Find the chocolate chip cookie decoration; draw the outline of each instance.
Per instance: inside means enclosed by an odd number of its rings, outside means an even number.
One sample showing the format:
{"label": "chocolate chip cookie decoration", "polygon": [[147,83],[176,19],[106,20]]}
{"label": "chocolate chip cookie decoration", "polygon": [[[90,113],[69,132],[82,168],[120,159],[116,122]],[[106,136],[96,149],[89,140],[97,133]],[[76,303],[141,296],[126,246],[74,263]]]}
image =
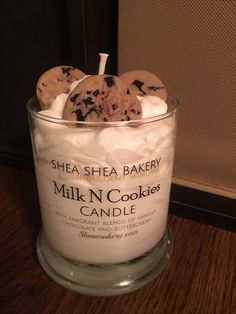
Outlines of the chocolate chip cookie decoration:
{"label": "chocolate chip cookie decoration", "polygon": [[146,71],[141,71],[136,70],[138,71],[132,71],[123,73],[119,77],[124,83],[128,85],[130,90],[134,92],[137,96],[143,96],[148,95],[157,96],[161,98],[166,102],[167,96],[166,88],[160,79],[155,75],[150,72]]}
{"label": "chocolate chip cookie decoration", "polygon": [[82,79],[85,75],[83,72],[71,66],[58,66],[53,68],[52,68],[44,73],[39,79],[37,83],[36,92],[39,101],[43,110],[48,109],[51,103],[59,94],[64,93],[69,93],[69,88],[72,82]]}
{"label": "chocolate chip cookie decoration", "polygon": [[70,93],[64,108],[64,110],[62,118],[67,120],[78,121],[98,122],[117,121],[124,121],[140,119],[141,117],[141,105],[137,98],[133,93],[129,91],[127,87],[118,77],[110,75],[92,75],[81,81],[74,90]]}

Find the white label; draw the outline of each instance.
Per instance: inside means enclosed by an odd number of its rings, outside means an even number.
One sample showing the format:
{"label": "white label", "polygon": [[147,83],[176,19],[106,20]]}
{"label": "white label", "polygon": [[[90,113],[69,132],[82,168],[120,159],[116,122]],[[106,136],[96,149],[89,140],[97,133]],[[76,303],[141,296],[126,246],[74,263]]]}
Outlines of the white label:
{"label": "white label", "polygon": [[166,227],[173,158],[173,148],[169,147],[150,158],[141,162],[121,165],[106,166],[86,164],[81,164],[75,161],[49,158],[50,160],[35,158],[36,171],[44,231],[51,244],[60,253],[72,259],[95,263],[116,263],[126,261],[144,254],[158,243],[164,234]]}

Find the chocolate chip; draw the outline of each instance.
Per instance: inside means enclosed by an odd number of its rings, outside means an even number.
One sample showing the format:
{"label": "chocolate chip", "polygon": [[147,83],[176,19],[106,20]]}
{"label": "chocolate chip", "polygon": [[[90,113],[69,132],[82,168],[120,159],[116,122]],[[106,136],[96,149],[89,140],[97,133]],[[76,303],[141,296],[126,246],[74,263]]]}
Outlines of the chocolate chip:
{"label": "chocolate chip", "polygon": [[107,122],[108,120],[105,116],[103,119],[104,122]]}
{"label": "chocolate chip", "polygon": [[91,94],[91,91],[87,91],[87,94]]}
{"label": "chocolate chip", "polygon": [[70,76],[71,72],[70,74],[71,70],[75,69],[74,68],[69,66],[67,67],[61,67],[62,73],[65,74],[67,75],[65,76]]}
{"label": "chocolate chip", "polygon": [[76,94],[70,98],[70,101],[75,102],[77,98],[80,94],[76,93],[78,94]]}
{"label": "chocolate chip", "polygon": [[76,113],[77,122],[78,121],[85,121],[85,118],[82,113],[81,109],[77,109],[76,111],[72,111]]}
{"label": "chocolate chip", "polygon": [[111,86],[115,85],[114,78],[111,76],[107,76],[109,77],[105,77],[104,79],[106,82],[108,87],[113,87]]}
{"label": "chocolate chip", "polygon": [[129,110],[125,110],[124,114],[127,115],[128,111]]}
{"label": "chocolate chip", "polygon": [[115,111],[116,110],[118,106],[116,104],[112,104],[112,109]]}
{"label": "chocolate chip", "polygon": [[130,94],[130,90],[128,88],[127,90],[127,94]]}
{"label": "chocolate chip", "polygon": [[96,98],[100,93],[100,91],[98,89],[94,91],[93,94]]}
{"label": "chocolate chip", "polygon": [[86,106],[94,104],[93,99],[92,101],[92,97],[87,97],[89,98],[83,99],[83,101],[86,105]]}
{"label": "chocolate chip", "polygon": [[133,113],[137,112],[134,110],[136,109],[134,109],[129,110]]}
{"label": "chocolate chip", "polygon": [[143,94],[147,94],[142,90],[142,86],[144,85],[144,83],[138,80],[134,80],[132,84],[133,85],[135,85]]}

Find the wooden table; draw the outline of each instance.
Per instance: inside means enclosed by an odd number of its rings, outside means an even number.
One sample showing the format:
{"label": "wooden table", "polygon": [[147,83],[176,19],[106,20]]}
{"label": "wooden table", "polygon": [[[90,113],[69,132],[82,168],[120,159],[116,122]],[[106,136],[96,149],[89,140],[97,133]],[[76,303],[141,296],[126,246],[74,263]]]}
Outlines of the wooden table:
{"label": "wooden table", "polygon": [[126,314],[141,313],[149,314],[153,313],[168,314],[219,314],[223,313],[230,314],[236,313],[236,234],[231,232],[170,215],[169,222],[172,229],[174,240],[174,251],[169,265],[161,275],[141,289],[126,295],[111,297],[94,297],[81,295],[67,290],[54,283],[44,272],[38,262],[35,251],[35,239],[41,225],[35,178],[32,173],[0,165],[0,221],[1,225],[0,232],[1,258],[0,313],[77,313],[106,314],[115,313]]}

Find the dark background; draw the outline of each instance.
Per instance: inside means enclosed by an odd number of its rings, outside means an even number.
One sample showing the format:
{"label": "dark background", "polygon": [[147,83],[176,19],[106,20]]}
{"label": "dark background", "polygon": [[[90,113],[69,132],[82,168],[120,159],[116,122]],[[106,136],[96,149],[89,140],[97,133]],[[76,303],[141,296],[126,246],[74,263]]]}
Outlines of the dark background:
{"label": "dark background", "polygon": [[32,156],[27,117],[26,106],[27,100],[35,94],[35,88],[38,78],[45,70],[58,65],[72,65],[89,74],[97,74],[99,62],[99,52],[106,52],[110,54],[105,72],[116,74],[117,26],[117,15],[118,7],[117,0],[72,0],[68,1],[64,0],[26,0],[20,1],[14,0],[12,1],[1,1],[0,5],[1,23],[1,67],[2,71],[1,80],[0,133],[0,161],[8,164],[27,168],[32,166]]}

